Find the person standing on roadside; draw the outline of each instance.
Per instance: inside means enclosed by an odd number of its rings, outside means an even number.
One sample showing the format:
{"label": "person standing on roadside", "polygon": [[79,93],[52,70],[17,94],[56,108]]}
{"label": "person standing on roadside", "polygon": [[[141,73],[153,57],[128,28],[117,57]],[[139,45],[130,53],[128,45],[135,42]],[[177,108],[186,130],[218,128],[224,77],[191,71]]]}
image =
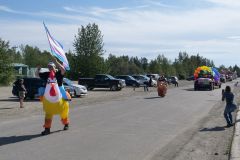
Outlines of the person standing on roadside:
{"label": "person standing on roadside", "polygon": [[149,82],[148,86],[151,87],[152,87],[152,76],[148,77],[150,78],[149,81]]}
{"label": "person standing on roadside", "polygon": [[232,116],[231,112],[234,112],[237,107],[236,106],[233,102],[234,98],[234,94],[231,91],[231,90],[230,86],[226,86],[225,90],[222,90],[222,100],[223,102],[226,98],[226,104],[224,112],[224,118],[225,118],[227,123],[227,127],[229,127],[233,126],[233,123]]}
{"label": "person standing on roadside", "polygon": [[22,79],[19,80],[18,90],[18,94],[20,102],[20,108],[24,108],[23,103],[25,97],[26,91],[26,89],[24,85],[24,80]]}

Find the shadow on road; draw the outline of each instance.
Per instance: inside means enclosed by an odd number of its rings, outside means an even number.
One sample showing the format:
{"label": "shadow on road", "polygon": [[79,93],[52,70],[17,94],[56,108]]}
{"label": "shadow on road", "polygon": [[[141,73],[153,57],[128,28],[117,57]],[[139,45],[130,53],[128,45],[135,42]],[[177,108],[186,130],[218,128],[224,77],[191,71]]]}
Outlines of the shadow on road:
{"label": "shadow on road", "polygon": [[[19,102],[19,99],[18,98],[14,98],[10,97],[11,98],[0,99],[0,101],[8,101],[15,102]],[[34,102],[41,101],[39,99],[25,99],[24,102]]]}
{"label": "shadow on road", "polygon": [[161,98],[163,97],[157,96],[155,97],[147,97],[143,99],[152,99]]}
{"label": "shadow on road", "polygon": [[42,136],[39,134],[35,134],[37,135],[32,135],[16,136],[4,137],[0,137],[0,146],[6,145],[14,143],[16,143],[24,141],[33,139]]}
{"label": "shadow on road", "polygon": [[195,91],[194,88],[186,88],[182,90],[191,91],[197,92],[198,90],[199,92],[204,91],[204,92],[207,91],[212,91],[210,90],[204,89],[200,89]]}
{"label": "shadow on road", "polygon": [[187,88],[185,89],[182,90],[190,91],[194,91],[194,88]]}
{"label": "shadow on road", "polygon": [[224,131],[225,130],[225,126],[215,126],[217,127],[209,128],[204,128],[198,131],[201,131],[199,132],[210,131]]}
{"label": "shadow on road", "polygon": [[[11,144],[20,142],[29,140],[40,137],[45,137],[40,134],[36,134],[34,135],[30,135],[16,136],[4,137],[0,137],[0,146]],[[55,131],[51,132],[51,133],[50,135],[54,133],[56,133],[61,131],[63,130],[59,130]]]}
{"label": "shadow on road", "polygon": [[11,98],[0,99],[0,101],[8,101],[15,102],[19,102],[19,99],[10,97]]}
{"label": "shadow on road", "polygon": [[3,108],[0,108],[0,110],[3,110],[14,109],[14,107],[10,108],[12,107],[7,107]]}

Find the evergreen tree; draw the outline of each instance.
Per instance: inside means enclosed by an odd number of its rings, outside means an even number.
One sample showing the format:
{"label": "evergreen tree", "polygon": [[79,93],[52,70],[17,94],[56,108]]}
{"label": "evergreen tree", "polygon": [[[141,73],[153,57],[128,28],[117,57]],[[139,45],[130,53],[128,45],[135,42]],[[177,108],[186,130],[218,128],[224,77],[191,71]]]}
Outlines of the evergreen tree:
{"label": "evergreen tree", "polygon": [[21,48],[22,56],[23,54],[24,64],[25,64],[29,66],[29,67],[33,67],[34,68],[39,65],[41,65],[43,67],[47,67],[47,65],[52,58],[51,57],[50,53],[46,51],[41,52],[39,48],[37,47],[33,47],[28,45],[24,46],[23,45],[19,48]]}
{"label": "evergreen tree", "polygon": [[88,77],[92,77],[97,73],[105,72],[104,60],[103,56],[104,52],[103,47],[104,46],[103,41],[103,37],[98,27],[99,26],[94,23],[93,24],[89,24],[85,27],[83,26],[78,30],[78,34],[75,37],[75,39],[73,45],[75,48],[76,56],[77,60],[76,62],[78,67],[77,70],[82,73],[80,74],[83,76]]}
{"label": "evergreen tree", "polygon": [[13,51],[14,53],[14,49],[10,49],[9,46],[9,42],[7,42],[3,40],[0,37],[0,84],[3,85],[7,85],[13,80],[14,76],[13,77],[14,72],[13,72],[12,57],[10,56]]}

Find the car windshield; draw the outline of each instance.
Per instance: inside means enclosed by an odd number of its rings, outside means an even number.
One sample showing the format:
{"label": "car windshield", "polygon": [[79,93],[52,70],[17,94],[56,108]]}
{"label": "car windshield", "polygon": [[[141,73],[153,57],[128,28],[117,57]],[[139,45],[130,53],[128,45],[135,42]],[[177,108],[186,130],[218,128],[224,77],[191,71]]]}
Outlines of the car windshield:
{"label": "car windshield", "polygon": [[150,78],[146,76],[142,75],[135,75],[133,76],[135,79],[142,80],[149,80]]}
{"label": "car windshield", "polygon": [[144,79],[149,80],[150,78],[144,75],[140,75],[144,78],[141,79]]}
{"label": "car windshield", "polygon": [[127,76],[130,78],[128,79],[135,80],[135,78],[131,76]]}
{"label": "car windshield", "polygon": [[106,76],[110,79],[115,79],[113,76],[109,75]]}
{"label": "car windshield", "polygon": [[69,85],[72,85],[72,81],[66,78],[64,78],[63,81]]}

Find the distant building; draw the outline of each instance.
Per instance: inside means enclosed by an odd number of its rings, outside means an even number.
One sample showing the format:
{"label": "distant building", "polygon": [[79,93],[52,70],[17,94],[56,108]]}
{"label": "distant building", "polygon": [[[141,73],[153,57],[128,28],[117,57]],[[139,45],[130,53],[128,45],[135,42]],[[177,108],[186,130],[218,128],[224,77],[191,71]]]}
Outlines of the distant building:
{"label": "distant building", "polygon": [[[22,77],[36,77],[35,73],[37,69],[38,68],[29,68],[29,66],[21,63],[12,63],[12,65],[15,71],[15,75],[17,78]],[[41,68],[40,72],[47,72],[50,70],[47,68]]]}
{"label": "distant building", "polygon": [[19,63],[12,63],[13,67],[15,70],[16,75],[23,76],[28,76],[29,69],[28,65],[23,64]]}

